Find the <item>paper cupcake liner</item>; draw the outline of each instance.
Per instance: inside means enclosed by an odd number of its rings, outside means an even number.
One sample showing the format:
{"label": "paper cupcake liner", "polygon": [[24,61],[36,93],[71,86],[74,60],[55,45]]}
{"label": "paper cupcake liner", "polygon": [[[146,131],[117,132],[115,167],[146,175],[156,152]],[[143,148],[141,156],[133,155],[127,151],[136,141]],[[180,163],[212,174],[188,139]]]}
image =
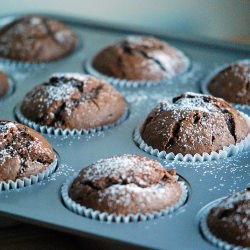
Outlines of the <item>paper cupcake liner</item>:
{"label": "paper cupcake liner", "polygon": [[9,89],[5,96],[0,97],[0,104],[4,102],[12,95],[13,95],[16,89],[16,85],[14,79],[8,75],[7,76],[9,85]]}
{"label": "paper cupcake liner", "polygon": [[173,84],[176,82],[190,71],[191,71],[192,66],[190,61],[188,57],[183,54],[185,53],[180,52],[182,55],[186,65],[184,69],[177,75],[171,78],[168,78],[156,81],[137,80],[130,80],[115,78],[114,77],[103,74],[96,70],[92,65],[92,60],[87,60],[85,63],[84,68],[85,72],[91,75],[106,81],[107,82],[116,87],[129,88],[149,87],[162,85],[167,84]]}
{"label": "paper cupcake liner", "polygon": [[[210,95],[214,95],[209,91],[208,86],[211,81],[215,76],[216,75],[223,70],[234,63],[241,62],[243,62],[250,63],[250,59],[243,59],[245,60],[240,60],[233,62],[232,62],[228,64],[223,64],[222,66],[216,67],[217,68],[211,70],[204,79],[200,81],[200,89],[203,94]],[[229,102],[231,105],[236,106],[236,105],[240,107],[250,107],[250,105],[245,104],[241,104],[237,103]]]}
{"label": "paper cupcake liner", "polygon": [[1,181],[0,184],[0,192],[2,191],[6,191],[16,189],[18,189],[36,184],[41,181],[45,179],[52,174],[55,170],[57,166],[57,162],[58,162],[56,155],[53,162],[53,163],[48,166],[43,172],[39,173],[36,175],[31,175],[30,177],[26,177],[19,179],[15,180],[17,181],[10,180],[6,182],[7,181]]}
{"label": "paper cupcake liner", "polygon": [[198,215],[200,220],[200,224],[199,224],[201,231],[203,235],[209,242],[218,247],[225,250],[249,250],[249,248],[245,248],[240,246],[236,246],[232,244],[226,242],[218,238],[210,232],[209,228],[207,224],[207,218],[209,213],[211,209],[221,202],[221,201],[226,198],[224,197],[210,203],[202,209],[201,210]]}
{"label": "paper cupcake liner", "polygon": [[25,125],[26,125],[35,130],[41,133],[53,135],[64,135],[62,136],[68,135],[72,135],[70,136],[77,135],[86,135],[108,130],[113,128],[119,125],[127,119],[129,115],[129,110],[127,106],[123,114],[115,123],[108,125],[99,126],[94,128],[86,129],[65,129],[52,127],[44,125],[41,125],[32,121],[28,119],[23,116],[20,110],[20,104],[15,108],[14,112],[16,117],[18,121]]}
{"label": "paper cupcake liner", "polygon": [[132,222],[145,221],[158,218],[162,216],[170,214],[176,211],[180,206],[184,205],[188,197],[188,190],[186,184],[182,181],[178,181],[181,187],[182,191],[182,195],[179,201],[172,206],[162,210],[151,213],[141,214],[142,213],[123,215],[109,214],[106,212],[102,212],[98,210],[93,210],[92,208],[88,208],[79,204],[74,201],[69,197],[68,192],[74,180],[78,175],[78,173],[75,174],[62,185],[61,192],[62,198],[66,207],[71,211],[86,218],[93,219],[105,222],[125,223]]}
{"label": "paper cupcake liner", "polygon": [[[210,153],[204,152],[202,155],[197,153],[198,154],[193,155],[189,154],[184,155],[180,153],[176,154],[172,153],[174,152],[168,153],[165,151],[160,151],[146,144],[146,143],[142,138],[140,134],[140,127],[142,126],[138,126],[135,130],[133,136],[133,138],[138,147],[144,151],[154,156],[164,159],[172,161],[196,162],[199,162],[217,160],[222,159],[236,155],[241,152],[250,147],[250,132],[246,137],[246,138],[242,140],[238,143],[227,146],[217,152],[214,151]],[[243,115],[247,122],[249,129],[250,127],[250,117],[240,112]]]}

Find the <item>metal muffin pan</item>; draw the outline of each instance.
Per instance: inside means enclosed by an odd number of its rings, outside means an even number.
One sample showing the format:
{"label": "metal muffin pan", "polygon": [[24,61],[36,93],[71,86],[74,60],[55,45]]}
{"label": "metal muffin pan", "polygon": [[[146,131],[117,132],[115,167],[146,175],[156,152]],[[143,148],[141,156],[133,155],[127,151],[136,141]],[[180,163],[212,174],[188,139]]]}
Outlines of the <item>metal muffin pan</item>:
{"label": "metal muffin pan", "polygon": [[[66,136],[44,135],[60,156],[60,163],[57,170],[52,176],[38,184],[18,190],[0,192],[0,216],[15,219],[76,234],[80,236],[110,241],[111,246],[118,244],[124,247],[130,246],[154,249],[217,249],[204,239],[199,231],[198,212],[207,204],[219,198],[243,189],[250,184],[250,150],[243,152],[238,155],[223,160],[197,163],[175,162],[159,160],[167,168],[176,168],[177,172],[186,179],[190,186],[189,198],[186,204],[174,214],[156,219],[143,222],[119,223],[107,223],[85,218],[73,213],[66,208],[62,202],[60,194],[60,188],[67,178],[84,167],[102,158],[125,153],[135,153],[155,158],[139,149],[133,141],[132,136],[134,129],[143,121],[150,110],[161,100],[170,100],[175,96],[186,91],[200,92],[200,83],[205,75],[215,66],[250,57],[250,49],[243,46],[235,46],[224,43],[175,38],[162,33],[130,29],[116,28],[62,16],[51,16],[68,24],[77,31],[78,36],[83,42],[83,46],[70,56],[58,61],[46,65],[38,70],[23,71],[0,63],[0,67],[13,77],[16,83],[16,91],[3,102],[0,102],[0,119],[15,120],[14,109],[28,91],[37,84],[46,81],[50,75],[56,72],[83,72],[83,63],[103,47],[129,34],[147,34],[157,36],[182,50],[191,58],[192,64],[191,72],[175,83],[158,86],[135,88],[118,88],[129,104],[130,116],[121,125],[106,131],[88,135]],[[250,107],[242,107],[241,110],[250,116]],[[10,19],[18,17],[17,15],[6,17]]]}

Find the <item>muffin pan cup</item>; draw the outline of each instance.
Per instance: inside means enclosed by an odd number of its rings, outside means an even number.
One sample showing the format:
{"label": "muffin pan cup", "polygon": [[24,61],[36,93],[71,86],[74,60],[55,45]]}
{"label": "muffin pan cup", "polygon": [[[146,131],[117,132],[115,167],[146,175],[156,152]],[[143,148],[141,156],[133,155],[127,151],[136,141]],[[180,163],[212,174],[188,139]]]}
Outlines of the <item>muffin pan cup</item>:
{"label": "muffin pan cup", "polygon": [[89,208],[88,208],[77,203],[70,198],[68,192],[75,178],[77,177],[78,173],[71,178],[66,181],[61,188],[61,192],[62,198],[66,207],[73,212],[77,214],[88,218],[98,220],[104,222],[109,222],[124,223],[141,221],[145,221],[158,218],[162,216],[171,214],[173,213],[184,204],[188,197],[188,192],[187,187],[184,181],[178,181],[179,184],[182,190],[182,195],[179,201],[171,206],[165,209],[151,213],[141,214],[142,213],[124,215],[108,214],[107,212],[103,212]]}
{"label": "muffin pan cup", "polygon": [[156,81],[131,80],[115,78],[115,77],[105,75],[95,69],[92,65],[92,60],[87,60],[85,63],[84,68],[85,72],[98,78],[102,79],[106,81],[115,87],[129,88],[150,87],[161,85],[168,85],[173,84],[177,82],[181,79],[191,74],[192,74],[192,65],[189,58],[183,53],[180,51],[178,52],[182,55],[184,62],[185,60],[186,65],[182,72],[181,72],[177,75],[173,77],[160,80]]}
{"label": "muffin pan cup", "polygon": [[[156,157],[172,161],[196,162],[210,161],[222,159],[229,157],[234,156],[243,151],[249,148],[250,148],[250,132],[247,136],[247,137],[242,140],[238,143],[226,147],[222,147],[224,148],[218,152],[214,151],[210,153],[204,152],[202,155],[197,153],[198,154],[193,155],[189,154],[184,155],[180,153],[176,154],[172,153],[174,152],[168,153],[165,151],[160,151],[147,144],[146,143],[142,138],[140,134],[140,130],[141,126],[138,126],[135,130],[133,136],[134,141],[138,146],[140,149]],[[243,115],[247,122],[249,128],[250,130],[250,117],[244,114],[245,113],[240,113]]]}
{"label": "muffin pan cup", "polygon": [[[237,63],[237,61],[232,61],[231,63],[225,64],[221,66],[219,66],[210,71],[200,82],[200,86],[201,92],[208,95],[212,95],[209,90],[208,87],[209,84],[214,77],[220,72],[224,69],[231,65],[233,63]],[[233,106],[240,107],[246,107],[250,108],[250,105],[244,104],[234,103],[230,102]],[[250,64],[250,59],[246,59],[242,60],[238,60],[238,62],[246,62]]]}
{"label": "muffin pan cup", "polygon": [[224,241],[218,238],[214,235],[212,233],[209,229],[208,225],[207,224],[207,218],[209,213],[211,209],[221,202],[225,197],[224,197],[210,203],[202,209],[199,213],[198,218],[200,222],[200,228],[203,235],[207,240],[217,247],[224,250],[249,250],[249,248],[234,245]]}
{"label": "muffin pan cup", "polygon": [[[50,177],[36,184],[14,190],[0,191],[0,218],[9,218],[77,235],[84,239],[105,240],[113,248],[118,244],[123,248],[163,249],[184,250],[199,249],[214,250],[218,249],[215,245],[203,238],[196,220],[198,211],[207,204],[219,198],[241,190],[249,186],[250,158],[250,149],[241,152],[232,157],[228,157],[213,161],[168,161],[164,158],[157,158],[166,169],[176,169],[178,175],[183,178],[188,189],[188,198],[184,205],[175,211],[153,219],[118,223],[93,219],[78,215],[66,207],[62,199],[61,190],[63,184],[70,179],[74,172],[78,172],[85,166],[104,158],[124,154],[140,154],[154,159],[158,156],[151,155],[137,147],[133,140],[134,129],[143,122],[148,113],[161,101],[170,101],[173,97],[189,91],[200,92],[200,79],[218,65],[222,65],[245,58],[250,58],[250,48],[243,46],[231,45],[221,42],[202,40],[175,38],[169,34],[152,31],[133,30],[84,21],[75,18],[56,15],[51,15],[51,17],[66,23],[73,28],[84,42],[84,46],[70,56],[64,58],[56,63],[49,63],[38,70],[6,70],[15,79],[16,91],[0,104],[0,120],[16,120],[14,109],[22,100],[26,93],[39,83],[43,82],[56,72],[83,72],[83,62],[92,58],[102,48],[113,41],[121,39],[128,34],[149,35],[155,36],[186,52],[192,60],[192,69],[185,74],[172,84],[165,84],[155,87],[127,88],[129,87],[119,88],[120,93],[127,99],[129,107],[129,117],[118,126],[95,133],[81,135],[59,135],[45,132],[43,135],[60,155],[60,165]],[[250,109],[239,107],[245,114],[250,115]],[[16,18],[16,14],[6,18],[12,19]]]}
{"label": "muffin pan cup", "polygon": [[31,128],[39,132],[44,134],[55,135],[60,135],[64,136],[69,135],[73,136],[74,135],[84,135],[93,134],[101,131],[105,131],[113,128],[120,125],[123,122],[128,118],[129,114],[129,109],[127,105],[126,108],[123,114],[115,123],[108,125],[99,126],[94,128],[86,129],[65,129],[52,127],[44,125],[41,125],[32,121],[28,119],[23,116],[20,110],[20,105],[22,104],[18,104],[14,111],[16,117],[19,122],[30,127]]}
{"label": "muffin pan cup", "polygon": [[57,167],[58,161],[56,155],[53,162],[53,163],[48,166],[45,170],[40,173],[39,173],[36,175],[32,175],[29,177],[20,178],[15,180],[16,181],[11,180],[7,181],[1,181],[0,184],[0,192],[9,191],[9,190],[18,189],[30,186],[42,181],[52,174],[56,169]]}

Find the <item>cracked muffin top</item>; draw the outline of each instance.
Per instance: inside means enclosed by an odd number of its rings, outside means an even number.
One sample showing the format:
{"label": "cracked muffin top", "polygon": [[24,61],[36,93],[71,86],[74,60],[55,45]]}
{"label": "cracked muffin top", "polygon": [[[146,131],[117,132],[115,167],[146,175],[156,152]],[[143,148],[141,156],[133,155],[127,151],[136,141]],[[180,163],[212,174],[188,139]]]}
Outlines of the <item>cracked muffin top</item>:
{"label": "cracked muffin top", "polygon": [[29,15],[16,20],[3,27],[0,31],[0,57],[21,61],[34,62],[43,62],[55,60],[65,56],[74,50],[76,46],[76,35],[70,28],[58,21],[35,15]]}
{"label": "cracked muffin top", "polygon": [[180,153],[184,155],[189,154],[193,155],[197,153],[201,154],[205,152],[209,153],[223,149],[223,147],[238,143],[248,135],[249,131],[249,127],[245,119],[241,114],[225,101],[222,99],[211,96],[192,93],[185,93],[173,99],[173,104],[163,102],[156,106],[148,116],[142,126],[140,131],[142,139],[150,146],[157,149],[166,151],[168,153],[172,152],[176,154]]}
{"label": "cracked muffin top", "polygon": [[65,73],[67,74],[56,74],[51,77],[48,82],[36,86],[28,93],[26,95],[20,107],[22,114],[28,119],[39,124],[64,129],[88,129],[100,126],[113,124],[124,114],[126,107],[125,101],[119,93],[111,86],[102,81],[88,75]]}
{"label": "cracked muffin top", "polygon": [[14,122],[2,120],[0,123],[0,181],[16,180],[21,178],[28,177],[35,175],[43,171],[53,162],[55,154],[51,146],[44,137],[35,131],[24,125]]}
{"label": "cracked muffin top", "polygon": [[105,75],[117,78],[131,80],[141,80],[154,81],[171,78],[183,72],[188,67],[188,61],[182,52],[164,42],[152,37],[140,36],[129,36],[119,42],[111,45],[105,48],[95,56],[92,64],[95,69]]}
{"label": "cracked muffin top", "polygon": [[4,96],[8,93],[9,89],[9,82],[7,77],[1,70],[0,72],[0,98]]}
{"label": "cracked muffin top", "polygon": [[111,214],[114,213],[118,215],[122,214],[126,215],[130,213],[134,214],[141,213],[150,213],[168,208],[178,202],[183,192],[179,183],[175,180],[176,172],[173,170],[169,172],[157,161],[149,158],[138,155],[122,155],[100,160],[83,169],[76,178],[70,187],[69,194],[72,200],[88,208]]}
{"label": "cracked muffin top", "polygon": [[223,98],[230,102],[242,104],[250,104],[250,61],[242,61],[231,65],[227,67],[215,75],[208,85],[208,91],[215,96]]}
{"label": "cracked muffin top", "polygon": [[213,235],[220,239],[236,246],[246,247],[250,247],[250,188],[249,188],[230,196],[222,201],[217,205],[211,209],[207,218],[207,225]]}

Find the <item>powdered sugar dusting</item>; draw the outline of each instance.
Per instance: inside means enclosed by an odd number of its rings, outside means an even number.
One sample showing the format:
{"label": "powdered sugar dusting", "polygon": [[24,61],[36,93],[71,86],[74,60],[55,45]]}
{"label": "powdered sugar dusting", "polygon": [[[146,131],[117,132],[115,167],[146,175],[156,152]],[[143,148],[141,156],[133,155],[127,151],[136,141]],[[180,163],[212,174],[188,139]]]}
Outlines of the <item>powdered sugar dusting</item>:
{"label": "powdered sugar dusting", "polygon": [[207,162],[194,163],[186,162],[178,162],[178,166],[175,162],[164,161],[166,168],[175,168],[178,170],[183,169],[189,172],[194,177],[196,181],[193,185],[197,183],[197,188],[205,182],[209,182],[206,190],[210,193],[216,194],[219,192],[223,192],[223,194],[231,194],[236,192],[242,188],[242,186],[250,186],[250,164],[249,151],[244,152],[236,156],[227,158],[222,161],[218,161],[217,163],[211,162],[213,161]]}
{"label": "powdered sugar dusting", "polygon": [[162,168],[161,164],[156,161],[151,159],[141,158],[136,157],[133,155],[123,155],[121,156],[117,156],[105,159],[102,159],[91,165],[84,173],[84,178],[89,181],[94,181],[99,180],[103,178],[120,178],[122,182],[122,180],[126,180],[127,184],[131,182],[135,179],[141,186],[146,186],[151,174],[153,169],[157,169],[161,170]]}
{"label": "powdered sugar dusting", "polygon": [[[169,198],[173,196],[174,185],[170,183],[166,186],[161,183],[153,185],[149,187],[143,188],[139,186],[132,183],[125,185],[121,185],[119,184],[113,185],[107,188],[102,192],[100,194],[100,202],[104,197],[108,199],[108,206],[113,207],[115,202],[115,204],[123,204],[124,207],[128,206],[132,203],[131,202],[135,202],[140,205],[144,208],[146,208],[147,204],[149,204],[157,199],[160,200]],[[133,196],[137,196],[137,200],[133,201]],[[178,195],[176,192],[176,196],[178,197]]]}
{"label": "powdered sugar dusting", "polygon": [[[240,192],[235,193],[237,194],[232,195],[229,197],[225,199],[216,206],[222,208],[228,209],[226,208],[233,208],[235,203],[239,203],[237,202],[242,201],[247,204],[248,202],[248,206],[245,206],[244,212],[250,216],[250,189]],[[239,207],[240,212],[242,209],[242,207]],[[250,219],[249,222],[250,224]]]}
{"label": "powdered sugar dusting", "polygon": [[51,78],[53,77],[62,78],[62,77],[70,79],[72,78],[77,80],[85,82],[86,81],[90,78],[92,78],[88,75],[81,74],[79,73],[74,73],[67,72],[63,73],[56,73],[52,74]]}
{"label": "powdered sugar dusting", "polygon": [[7,133],[8,130],[12,128],[16,128],[16,124],[15,124],[12,122],[8,122],[6,123],[0,124],[0,132],[2,132],[6,131]]}
{"label": "powdered sugar dusting", "polygon": [[[229,69],[235,77],[236,77],[244,81],[249,82],[250,82],[250,62],[248,61],[241,61],[238,63],[234,64],[233,63]],[[229,73],[226,69],[222,74],[222,75],[220,76],[225,78]]]}
{"label": "powdered sugar dusting", "polygon": [[[159,105],[159,109],[164,110],[171,110],[175,111],[180,110],[193,111],[198,110],[203,111],[208,113],[213,112],[218,112],[219,110],[218,106],[216,106],[216,102],[212,100],[203,100],[208,97],[210,97],[208,95],[204,95],[196,93],[188,92],[187,92],[183,95],[187,96],[187,98],[181,98],[177,100],[174,104],[170,105],[168,103],[164,102]],[[222,99],[218,98],[216,99],[220,100]],[[189,95],[192,97],[188,97]]]}

